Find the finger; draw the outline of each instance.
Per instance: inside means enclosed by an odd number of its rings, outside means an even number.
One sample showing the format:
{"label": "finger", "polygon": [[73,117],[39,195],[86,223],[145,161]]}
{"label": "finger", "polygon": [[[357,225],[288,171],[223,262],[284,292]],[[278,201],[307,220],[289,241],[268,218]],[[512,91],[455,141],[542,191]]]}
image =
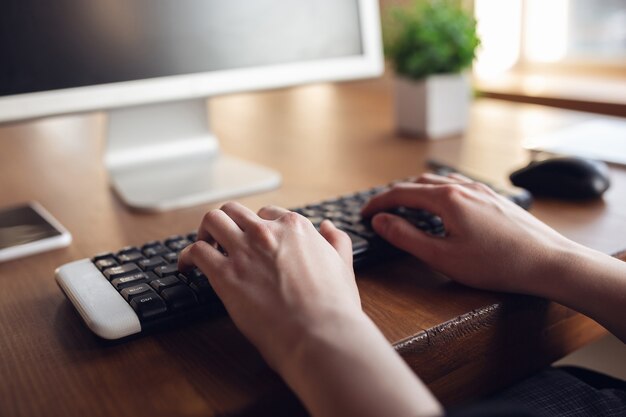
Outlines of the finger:
{"label": "finger", "polygon": [[224,272],[229,261],[221,252],[209,243],[202,241],[198,241],[193,244],[188,246],[180,252],[178,263],[178,268],[182,273],[196,267],[206,276],[210,284],[221,300],[225,292],[223,291],[228,275]]}
{"label": "finger", "polygon": [[231,201],[224,204],[220,209],[230,217],[237,225],[241,230],[245,231],[251,224],[259,222],[260,218],[251,210],[240,203]]}
{"label": "finger", "polygon": [[444,249],[445,242],[442,238],[431,236],[415,227],[406,220],[398,216],[387,213],[381,213],[374,216],[372,220],[372,226],[377,233],[384,239],[393,245],[405,251],[410,253],[429,264],[436,264]]}
{"label": "finger", "polygon": [[369,202],[364,206],[361,212],[362,216],[368,217],[378,212],[383,211],[402,206],[413,208],[418,208],[427,210],[435,214],[440,214],[441,210],[444,209],[440,196],[440,191],[437,185],[429,184],[401,183],[393,186],[390,190],[371,198]]}
{"label": "finger", "polygon": [[320,232],[323,236],[339,254],[342,259],[349,265],[351,266],[353,261],[353,252],[351,239],[345,232],[339,229],[329,220],[324,220],[320,226]]}
{"label": "finger", "polygon": [[178,258],[178,269],[182,272],[192,269],[194,267],[198,267],[207,277],[215,274],[218,269],[223,266],[223,264],[227,258],[213,246],[205,241],[200,240],[188,246],[181,251]]}
{"label": "finger", "polygon": [[258,212],[258,216],[263,219],[268,220],[275,220],[281,217],[290,211],[286,209],[281,207],[269,205],[261,208]]}
{"label": "finger", "polygon": [[434,185],[449,184],[459,183],[459,181],[451,178],[447,176],[443,176],[432,173],[427,172],[420,175],[415,182],[421,184],[430,184]]}
{"label": "finger", "polygon": [[458,182],[465,183],[471,183],[475,182],[475,181],[466,176],[459,173],[451,173],[447,175],[449,176],[448,177],[458,181]]}
{"label": "finger", "polygon": [[205,214],[198,231],[198,240],[205,241],[211,243],[214,241],[228,252],[230,252],[243,238],[243,232],[230,216],[221,210],[211,210]]}

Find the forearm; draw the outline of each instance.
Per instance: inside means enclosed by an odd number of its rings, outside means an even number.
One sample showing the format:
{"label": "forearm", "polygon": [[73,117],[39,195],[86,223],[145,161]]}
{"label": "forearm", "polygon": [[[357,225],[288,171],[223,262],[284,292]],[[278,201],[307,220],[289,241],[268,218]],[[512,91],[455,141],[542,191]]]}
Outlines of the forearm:
{"label": "forearm", "polygon": [[409,416],[435,416],[443,414],[443,410],[436,399],[399,356],[373,323],[363,313],[362,317],[346,316],[340,314],[336,317],[331,317],[321,325],[311,330],[295,350],[292,357],[279,371],[287,382],[297,394],[313,416],[392,416],[396,417]]}
{"label": "forearm", "polygon": [[574,244],[569,247],[556,251],[549,261],[540,266],[540,270],[529,282],[529,286],[525,292],[553,300],[591,317],[619,338],[626,343],[626,279],[626,263],[610,256],[579,245]]}

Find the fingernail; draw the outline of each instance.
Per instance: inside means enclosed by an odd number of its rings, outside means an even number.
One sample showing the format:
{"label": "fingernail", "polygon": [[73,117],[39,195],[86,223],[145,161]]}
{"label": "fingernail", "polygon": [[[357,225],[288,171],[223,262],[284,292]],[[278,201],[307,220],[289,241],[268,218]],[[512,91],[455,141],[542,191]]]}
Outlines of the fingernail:
{"label": "fingernail", "polygon": [[329,227],[336,228],[336,227],[333,222],[329,219],[324,219],[320,225],[321,227],[321,224],[327,223],[329,225],[327,226],[325,227]]}

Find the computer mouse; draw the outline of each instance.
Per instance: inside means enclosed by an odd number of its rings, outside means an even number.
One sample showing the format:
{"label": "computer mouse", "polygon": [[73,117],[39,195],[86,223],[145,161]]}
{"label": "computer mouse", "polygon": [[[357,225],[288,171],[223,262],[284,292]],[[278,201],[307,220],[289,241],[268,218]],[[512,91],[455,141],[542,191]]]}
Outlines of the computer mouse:
{"label": "computer mouse", "polygon": [[609,170],[607,165],[603,162],[577,157],[557,157],[549,159],[536,161],[510,174],[510,179],[514,185],[527,189],[534,195],[569,200],[581,200],[599,198],[610,187]]}

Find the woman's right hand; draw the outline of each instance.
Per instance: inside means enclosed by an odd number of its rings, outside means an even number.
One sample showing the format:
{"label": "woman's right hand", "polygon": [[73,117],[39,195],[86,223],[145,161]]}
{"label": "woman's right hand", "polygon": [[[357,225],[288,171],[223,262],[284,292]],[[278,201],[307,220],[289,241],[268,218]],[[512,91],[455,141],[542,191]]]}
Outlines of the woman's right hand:
{"label": "woman's right hand", "polygon": [[[463,284],[484,289],[503,291],[530,292],[535,280],[541,276],[543,267],[560,261],[563,254],[574,249],[578,246],[549,227],[521,208],[484,185],[458,175],[444,177],[425,173],[414,183],[401,183],[394,186],[388,191],[372,198],[363,210],[363,216],[373,216],[372,225],[376,232],[393,245],[414,255],[435,269]],[[442,218],[447,234],[444,238],[430,235],[418,229],[401,217],[384,212],[399,206],[428,210]]]}
{"label": "woman's right hand", "polygon": [[[626,305],[626,263],[610,256],[580,245],[564,237],[510,201],[485,186],[458,175],[446,177],[425,174],[415,183],[398,184],[389,191],[374,197],[363,209],[363,216],[373,216],[372,223],[377,233],[392,244],[416,256],[432,267],[460,283],[483,289],[523,293],[548,298],[590,316],[626,343],[626,323],[623,319]],[[384,211],[400,206],[425,209],[441,217],[447,233],[446,237],[435,237],[422,232],[402,218]]]}

